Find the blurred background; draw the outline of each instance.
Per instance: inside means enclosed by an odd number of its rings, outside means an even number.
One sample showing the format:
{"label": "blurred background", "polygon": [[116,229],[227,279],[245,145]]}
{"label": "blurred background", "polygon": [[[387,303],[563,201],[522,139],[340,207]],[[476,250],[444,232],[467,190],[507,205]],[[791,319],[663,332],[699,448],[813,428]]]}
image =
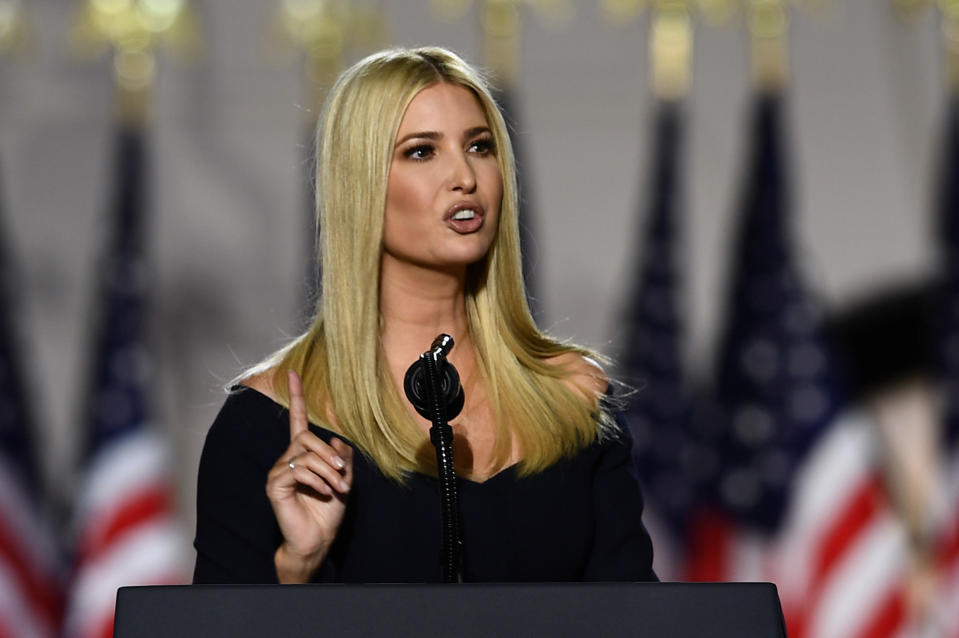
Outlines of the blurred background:
{"label": "blurred background", "polygon": [[634,390],[628,412],[657,555],[655,567],[663,580],[772,580],[779,585],[791,636],[959,636],[959,428],[950,387],[959,386],[959,229],[959,134],[953,113],[959,77],[959,3],[943,0],[284,0],[242,3],[224,0],[2,0],[0,4],[0,332],[0,636],[109,635],[116,585],[190,580],[196,470],[206,431],[224,399],[223,385],[301,329],[312,293],[311,135],[324,90],[343,67],[384,46],[433,44],[448,47],[488,70],[513,127],[521,171],[526,273],[538,322],[546,331],[610,355],[613,375]]}

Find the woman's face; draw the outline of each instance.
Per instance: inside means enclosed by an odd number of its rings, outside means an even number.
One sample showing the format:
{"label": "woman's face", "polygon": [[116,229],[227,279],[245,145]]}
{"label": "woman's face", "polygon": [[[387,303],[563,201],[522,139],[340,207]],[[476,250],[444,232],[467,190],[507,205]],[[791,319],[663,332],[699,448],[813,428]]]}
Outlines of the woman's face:
{"label": "woman's face", "polygon": [[389,174],[384,224],[384,259],[431,269],[449,270],[480,261],[486,255],[496,234],[502,193],[502,179],[493,138],[478,100],[470,90],[456,84],[438,83],[421,91],[411,101],[399,126]]}

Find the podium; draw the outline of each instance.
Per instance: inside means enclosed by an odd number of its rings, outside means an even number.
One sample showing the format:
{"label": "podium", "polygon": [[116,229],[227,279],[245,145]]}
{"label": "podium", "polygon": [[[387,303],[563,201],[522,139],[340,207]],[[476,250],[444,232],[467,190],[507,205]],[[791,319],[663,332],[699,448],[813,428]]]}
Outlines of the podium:
{"label": "podium", "polygon": [[780,603],[775,586],[768,583],[575,583],[566,584],[368,585],[201,585],[124,587],[118,591],[114,638],[217,638],[333,636],[454,636],[458,637],[525,636],[630,636],[684,638],[725,637],[786,638]]}

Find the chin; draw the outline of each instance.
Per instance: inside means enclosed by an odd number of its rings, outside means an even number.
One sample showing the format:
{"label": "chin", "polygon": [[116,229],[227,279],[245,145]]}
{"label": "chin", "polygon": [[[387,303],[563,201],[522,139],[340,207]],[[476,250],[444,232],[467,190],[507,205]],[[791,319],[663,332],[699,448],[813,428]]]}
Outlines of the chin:
{"label": "chin", "polygon": [[486,258],[489,252],[489,245],[485,245],[474,250],[460,252],[451,258],[451,263],[462,266],[469,266],[482,261]]}

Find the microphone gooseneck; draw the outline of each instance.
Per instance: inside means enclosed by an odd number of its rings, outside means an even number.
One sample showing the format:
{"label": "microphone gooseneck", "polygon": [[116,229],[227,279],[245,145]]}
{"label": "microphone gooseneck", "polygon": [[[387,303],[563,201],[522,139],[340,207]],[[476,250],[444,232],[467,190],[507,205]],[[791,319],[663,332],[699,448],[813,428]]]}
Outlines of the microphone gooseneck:
{"label": "microphone gooseneck", "polygon": [[436,450],[438,477],[441,502],[443,554],[443,576],[446,583],[462,582],[462,542],[460,537],[458,495],[452,448],[453,431],[447,420],[457,417],[465,402],[465,396],[455,368],[445,359],[454,344],[452,337],[442,333],[436,338],[428,351],[422,354],[406,373],[404,380],[404,389],[407,397],[422,416],[431,420],[430,439]]}

